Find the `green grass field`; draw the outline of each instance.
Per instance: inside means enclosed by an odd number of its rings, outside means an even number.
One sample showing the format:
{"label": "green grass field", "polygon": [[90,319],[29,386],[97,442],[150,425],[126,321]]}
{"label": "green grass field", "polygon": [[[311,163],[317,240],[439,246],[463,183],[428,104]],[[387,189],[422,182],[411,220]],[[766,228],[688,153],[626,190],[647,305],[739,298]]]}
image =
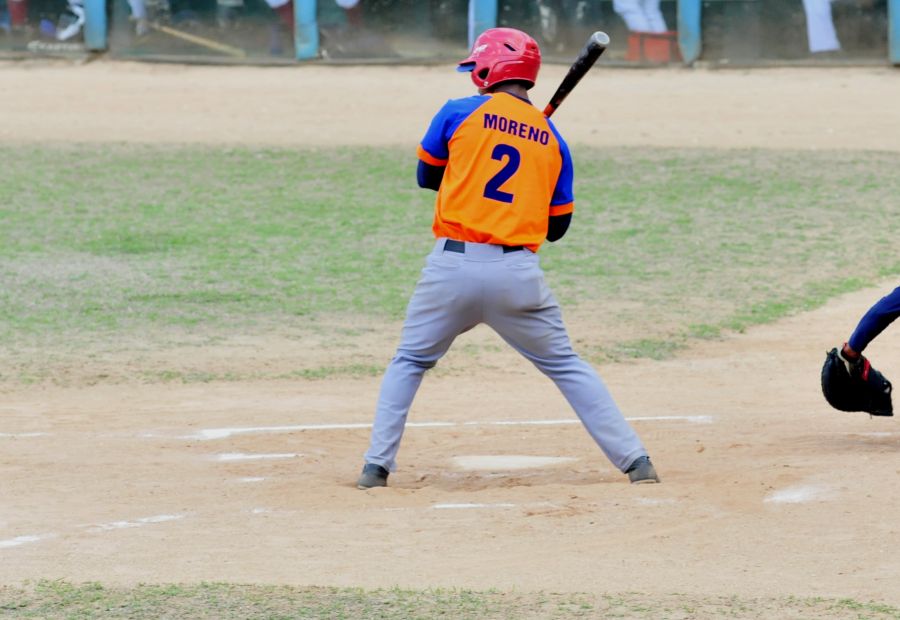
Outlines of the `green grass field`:
{"label": "green grass field", "polygon": [[881,620],[900,618],[900,609],[878,603],[862,602],[851,599],[706,597],[677,594],[651,599],[638,593],[611,595],[455,590],[436,589],[424,591],[398,589],[367,591],[360,589],[274,587],[212,583],[193,585],[145,585],[132,588],[110,588],[97,584],[75,584],[53,581],[14,587],[0,587],[0,612],[4,617],[85,620],[101,617],[110,619],[165,618],[172,620],[236,620],[249,618],[271,620],[329,619],[428,620],[439,618],[458,620],[518,620],[621,619],[672,620],[794,618]]}
{"label": "green grass field", "polygon": [[[414,155],[401,149],[326,149],[294,150],[103,146],[42,147],[0,146],[5,163],[0,191],[0,345],[17,369],[0,369],[5,381],[42,377],[29,371],[29,359],[53,351],[77,355],[110,351],[123,341],[170,342],[189,334],[201,342],[229,336],[351,325],[360,317],[383,323],[399,321],[429,246],[433,193],[414,186]],[[629,357],[666,357],[696,338],[707,338],[818,306],[833,295],[870,285],[900,271],[900,255],[896,250],[900,155],[893,153],[795,152],[579,148],[575,150],[577,211],[570,233],[557,244],[545,244],[542,255],[549,281],[567,312],[583,312],[621,336],[579,344],[593,362]],[[377,371],[346,366],[301,369],[299,379]]]}

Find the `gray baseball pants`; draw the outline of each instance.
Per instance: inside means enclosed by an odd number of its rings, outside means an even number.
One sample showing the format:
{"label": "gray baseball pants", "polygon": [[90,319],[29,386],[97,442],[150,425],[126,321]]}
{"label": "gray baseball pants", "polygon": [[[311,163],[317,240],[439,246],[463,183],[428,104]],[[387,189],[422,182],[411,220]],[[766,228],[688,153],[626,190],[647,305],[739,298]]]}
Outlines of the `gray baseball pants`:
{"label": "gray baseball pants", "polygon": [[486,323],[557,385],[589,433],[613,465],[623,472],[639,457],[647,455],[645,448],[616,405],[604,384],[593,368],[574,352],[562,320],[560,308],[545,282],[537,254],[527,250],[504,253],[502,246],[472,243],[465,243],[465,253],[445,251],[445,239],[439,238],[429,256],[409,303],[399,346],[383,377],[370,443],[364,460],[393,471],[408,413],[423,376],[447,351],[456,337],[481,323]]}

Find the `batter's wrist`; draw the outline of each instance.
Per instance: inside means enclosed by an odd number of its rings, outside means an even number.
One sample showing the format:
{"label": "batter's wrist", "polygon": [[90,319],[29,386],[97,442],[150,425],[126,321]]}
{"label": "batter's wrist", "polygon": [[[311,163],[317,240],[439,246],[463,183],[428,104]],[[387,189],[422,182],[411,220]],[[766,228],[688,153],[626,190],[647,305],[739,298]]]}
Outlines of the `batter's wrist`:
{"label": "batter's wrist", "polygon": [[844,357],[851,361],[857,360],[861,357],[861,353],[854,350],[850,347],[848,343],[844,343],[842,349],[842,353]]}

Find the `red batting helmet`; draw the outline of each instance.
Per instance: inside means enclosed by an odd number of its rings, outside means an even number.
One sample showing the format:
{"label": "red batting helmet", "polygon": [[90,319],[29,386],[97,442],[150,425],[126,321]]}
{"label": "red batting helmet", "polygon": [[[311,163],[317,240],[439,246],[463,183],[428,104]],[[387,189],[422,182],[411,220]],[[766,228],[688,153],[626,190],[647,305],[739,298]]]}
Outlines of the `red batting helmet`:
{"label": "red batting helmet", "polygon": [[493,28],[485,31],[476,39],[471,53],[466,59],[460,62],[457,70],[461,72],[471,71],[473,83],[479,88],[486,89],[504,81],[517,80],[528,82],[530,86],[534,86],[541,62],[540,48],[533,38],[524,32],[510,28]]}

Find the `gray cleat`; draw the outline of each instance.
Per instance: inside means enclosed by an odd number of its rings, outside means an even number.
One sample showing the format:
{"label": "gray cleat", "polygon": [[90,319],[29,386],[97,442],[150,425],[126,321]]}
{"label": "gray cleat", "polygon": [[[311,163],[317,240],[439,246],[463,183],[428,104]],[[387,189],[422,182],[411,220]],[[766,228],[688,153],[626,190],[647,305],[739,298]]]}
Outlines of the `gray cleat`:
{"label": "gray cleat", "polygon": [[626,471],[632,484],[660,483],[660,480],[648,456],[642,456],[635,460]]}
{"label": "gray cleat", "polygon": [[367,463],[363,468],[362,472],[357,482],[357,488],[362,489],[367,489],[375,487],[383,487],[387,486],[387,478],[389,474],[388,470],[378,464]]}

